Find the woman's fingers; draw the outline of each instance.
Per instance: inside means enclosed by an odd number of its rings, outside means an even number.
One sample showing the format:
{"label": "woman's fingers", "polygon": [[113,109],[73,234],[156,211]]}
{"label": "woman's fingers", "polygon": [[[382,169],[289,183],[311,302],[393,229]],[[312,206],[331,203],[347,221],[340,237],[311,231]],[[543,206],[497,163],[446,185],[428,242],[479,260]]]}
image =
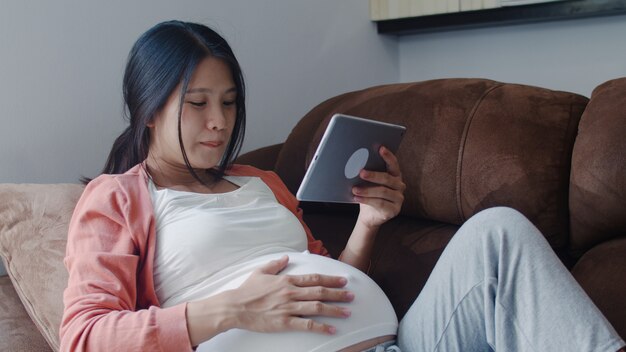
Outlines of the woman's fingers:
{"label": "woman's fingers", "polygon": [[339,289],[347,285],[347,281],[344,277],[315,274],[307,274],[305,275],[295,275],[285,276],[285,279],[293,286],[289,293],[291,299],[301,301],[321,301],[344,302],[351,302],[354,298],[354,294],[347,290]]}
{"label": "woman's fingers", "polygon": [[295,316],[286,317],[283,321],[283,330],[290,330],[310,332],[333,335],[336,331],[336,328],[330,325],[318,322],[314,320]]}
{"label": "woman's fingers", "polygon": [[403,193],[389,188],[384,186],[370,186],[366,187],[360,186],[362,187],[353,187],[353,194],[358,197],[363,198],[368,198],[384,200],[393,203],[402,203],[404,199]]}
{"label": "woman's fingers", "polygon": [[404,192],[406,186],[403,181],[399,164],[397,159],[393,153],[383,146],[380,149],[380,154],[386,163],[387,170],[383,172],[379,172],[366,170],[361,170],[359,175],[361,179],[379,185],[384,186],[397,191]]}
{"label": "woman's fingers", "polygon": [[360,188],[353,191],[355,195],[354,199],[362,205],[370,206],[372,209],[376,209],[382,221],[386,221],[394,217],[399,213],[404,201],[404,197],[403,193],[397,191],[393,191],[381,186],[375,187]]}
{"label": "woman's fingers", "polygon": [[362,213],[369,209],[375,209],[374,213],[377,220],[374,220],[374,224],[379,224],[387,221],[399,214],[404,200],[404,196],[403,192],[397,190],[393,190],[387,187],[381,186],[370,186],[368,187],[355,187],[353,190],[355,200],[363,206],[367,206],[370,208],[362,208]]}
{"label": "woman's fingers", "polygon": [[290,310],[293,316],[305,317],[310,316],[320,316],[340,318],[345,318],[351,315],[350,309],[334,305],[327,304],[323,302],[315,301],[302,301],[294,303],[289,307],[284,307]]}
{"label": "woman's fingers", "polygon": [[279,259],[270,261],[257,269],[260,273],[272,275],[275,275],[282,271],[287,266],[289,259],[290,258],[286,255],[285,255],[280,258]]}
{"label": "woman's fingers", "polygon": [[401,172],[400,168],[399,163],[396,156],[388,149],[386,147],[382,146],[379,151],[379,153],[383,159],[386,163],[388,173],[393,176],[399,177],[401,176]]}
{"label": "woman's fingers", "polygon": [[339,288],[343,287],[347,284],[347,280],[343,277],[318,274],[314,273],[315,274],[295,275],[287,276],[287,278],[291,284],[301,287],[319,286],[326,287]]}
{"label": "woman's fingers", "polygon": [[394,176],[387,172],[379,172],[366,170],[362,170],[359,175],[360,178],[371,183],[387,187],[393,190],[404,192],[406,186],[402,180],[401,176]]}
{"label": "woman's fingers", "polygon": [[291,312],[283,319],[283,323],[287,326],[282,327],[288,330],[295,330],[313,332],[327,334],[335,334],[335,328],[331,325],[321,323],[313,319],[306,318],[309,316],[320,316],[340,318],[346,318],[350,316],[351,312],[349,309],[337,306],[326,304],[322,302],[315,302],[308,301],[304,302],[298,302],[291,305],[291,307],[284,307]]}
{"label": "woman's fingers", "polygon": [[[316,273],[300,275],[288,275],[283,277],[291,284],[304,287],[307,286],[320,286],[338,288],[345,286],[347,282],[346,278],[337,276],[324,275]],[[262,274],[276,275],[286,268],[289,260],[289,256],[285,255],[278,259],[270,261],[258,268],[257,271]]]}
{"label": "woman's fingers", "polygon": [[316,287],[299,287],[289,291],[290,299],[297,301],[312,301],[335,302],[351,302],[354,298],[354,294],[349,291],[318,286]]}
{"label": "woman's fingers", "polygon": [[407,186],[403,181],[398,161],[394,154],[385,147],[380,147],[380,154],[387,164],[387,171],[383,172],[379,172],[366,170],[361,170],[360,174],[360,178],[375,185],[354,186],[353,193],[355,196],[355,200],[362,204],[368,205],[384,213],[390,213],[384,218],[396,216],[404,200],[404,192]]}

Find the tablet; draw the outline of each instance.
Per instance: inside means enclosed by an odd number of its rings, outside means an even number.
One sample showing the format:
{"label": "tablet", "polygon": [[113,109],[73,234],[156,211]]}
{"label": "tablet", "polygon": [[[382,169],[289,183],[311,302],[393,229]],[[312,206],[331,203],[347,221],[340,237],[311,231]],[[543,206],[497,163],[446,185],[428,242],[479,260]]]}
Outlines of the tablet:
{"label": "tablet", "polygon": [[331,119],[314,155],[296,195],[297,200],[342,203],[356,203],[353,198],[352,190],[353,186],[366,183],[358,176],[360,170],[385,171],[387,166],[379,153],[380,146],[384,146],[395,153],[406,130],[403,126],[341,114],[335,114]]}

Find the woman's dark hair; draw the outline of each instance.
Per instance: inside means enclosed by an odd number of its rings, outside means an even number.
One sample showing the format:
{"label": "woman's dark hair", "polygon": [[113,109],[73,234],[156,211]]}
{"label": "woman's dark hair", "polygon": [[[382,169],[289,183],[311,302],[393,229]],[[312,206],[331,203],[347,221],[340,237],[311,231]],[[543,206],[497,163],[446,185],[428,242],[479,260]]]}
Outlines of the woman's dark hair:
{"label": "woman's dark hair", "polygon": [[150,29],[139,38],[130,51],[123,80],[123,92],[125,107],[125,114],[130,123],[124,132],[115,140],[102,173],[113,174],[123,173],[147,158],[150,141],[149,125],[180,83],[181,97],[179,102],[178,123],[178,138],[183,157],[189,171],[197,180],[204,184],[190,164],[183,145],[181,130],[181,116],[185,93],[192,75],[199,63],[207,57],[214,57],[222,60],[229,66],[236,89],[236,119],[230,140],[219,165],[208,171],[218,178],[222,177],[227,167],[237,156],[241,148],[245,131],[245,88],[242,71],[232,50],[224,38],[210,28],[200,24],[177,21],[161,22]]}

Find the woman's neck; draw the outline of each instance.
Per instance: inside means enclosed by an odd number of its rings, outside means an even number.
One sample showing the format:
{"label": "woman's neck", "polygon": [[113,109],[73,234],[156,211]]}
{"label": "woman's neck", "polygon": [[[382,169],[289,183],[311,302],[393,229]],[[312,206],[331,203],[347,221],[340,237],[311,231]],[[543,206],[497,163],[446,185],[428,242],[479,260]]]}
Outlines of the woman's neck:
{"label": "woman's neck", "polygon": [[174,165],[162,160],[157,161],[152,158],[148,158],[145,163],[147,173],[155,185],[159,188],[170,188],[180,190],[186,190],[205,193],[213,193],[212,189],[220,182],[215,176],[203,169],[193,169],[200,181],[195,177],[185,165]]}

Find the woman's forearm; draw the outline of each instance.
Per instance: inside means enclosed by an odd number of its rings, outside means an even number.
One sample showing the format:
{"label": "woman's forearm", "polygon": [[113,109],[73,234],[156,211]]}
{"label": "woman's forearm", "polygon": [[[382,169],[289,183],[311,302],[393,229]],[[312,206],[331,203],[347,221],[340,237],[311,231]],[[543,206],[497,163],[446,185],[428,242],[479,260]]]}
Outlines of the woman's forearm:
{"label": "woman's forearm", "polygon": [[404,200],[404,191],[407,187],[402,180],[402,174],[397,159],[393,153],[385,147],[380,147],[379,152],[381,157],[385,160],[387,171],[383,172],[361,170],[359,176],[363,181],[368,181],[371,185],[361,185],[353,187],[352,191],[355,201],[360,204],[359,216],[354,229],[343,252],[340,256],[340,260],[353,266],[368,274],[374,242],[380,226],[399,214]]}
{"label": "woman's forearm", "polygon": [[360,222],[358,219],[352,233],[343,251],[339,257],[339,260],[352,266],[366,273],[368,272],[371,261],[371,255],[374,243],[379,227],[369,227]]}
{"label": "woman's forearm", "polygon": [[223,300],[223,293],[203,300],[188,303],[186,313],[187,325],[190,341],[192,346],[196,346],[205,341],[217,335],[230,329],[234,324],[235,317],[229,312],[228,305]]}

